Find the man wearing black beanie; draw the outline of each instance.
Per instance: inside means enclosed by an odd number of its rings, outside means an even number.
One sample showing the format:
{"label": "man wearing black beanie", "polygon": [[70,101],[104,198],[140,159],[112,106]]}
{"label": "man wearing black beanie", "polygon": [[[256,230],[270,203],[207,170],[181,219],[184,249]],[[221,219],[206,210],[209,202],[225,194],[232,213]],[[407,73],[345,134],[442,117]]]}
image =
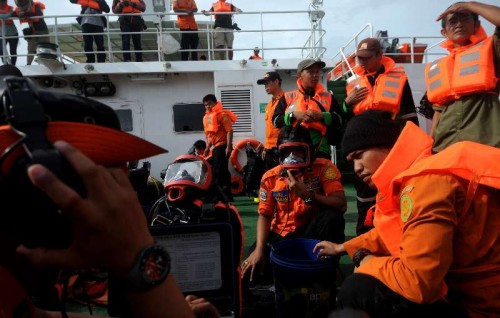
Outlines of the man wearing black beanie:
{"label": "man wearing black beanie", "polygon": [[367,112],[353,119],[348,125],[343,139],[344,153],[348,160],[353,162],[356,175],[373,188],[377,189],[374,226],[369,232],[341,244],[324,241],[315,245],[314,252],[319,251],[319,256],[349,254],[357,268],[354,274],[345,280],[337,296],[337,309],[350,308],[363,310],[371,317],[494,317],[500,312],[500,283],[497,270],[500,266],[500,234],[498,230],[500,223],[500,149],[468,141],[457,143],[437,154],[431,156],[432,138],[412,123],[407,123],[398,139],[399,128],[379,112]]}

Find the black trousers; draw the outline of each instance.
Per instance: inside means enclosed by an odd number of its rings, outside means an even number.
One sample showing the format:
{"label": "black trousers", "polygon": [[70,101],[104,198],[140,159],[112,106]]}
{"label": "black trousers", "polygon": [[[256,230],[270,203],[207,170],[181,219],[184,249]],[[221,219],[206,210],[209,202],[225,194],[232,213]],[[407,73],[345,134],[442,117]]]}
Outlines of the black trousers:
{"label": "black trousers", "polygon": [[[188,31],[186,32],[182,32],[181,35],[181,50],[194,50],[198,49],[199,39],[198,33],[193,33],[189,32],[195,30],[180,30],[183,31]],[[189,52],[181,52],[181,60],[183,61],[187,61],[189,56]],[[198,60],[198,52],[194,51],[192,51],[191,54],[191,60],[196,61]]]}
{"label": "black trousers", "polygon": [[373,189],[355,174],[354,173],[353,182],[354,186],[356,190],[358,215],[356,230],[356,233],[358,236],[369,231],[372,227],[364,225],[365,217],[366,219],[367,212],[376,202],[375,198],[377,193],[377,189]]}
{"label": "black trousers", "polygon": [[225,153],[227,145],[225,144],[212,148],[212,160],[213,182],[214,184],[220,187],[226,197],[230,201],[234,200],[231,191],[231,177],[228,168],[228,158]]}
{"label": "black trousers", "polygon": [[264,157],[264,161],[265,171],[267,171],[277,166],[278,164],[278,150],[275,146],[275,148],[267,149]]}
{"label": "black trousers", "polygon": [[346,278],[337,296],[337,308],[342,309],[349,308],[361,310],[365,312],[372,318],[382,317],[386,318],[390,317],[419,318],[439,318],[444,317],[465,318],[469,317],[466,311],[463,309],[442,301],[431,304],[419,304],[412,302],[398,294],[394,292],[381,282],[375,278],[368,275],[356,273]]}
{"label": "black trousers", "polygon": [[103,27],[90,24],[86,23],[81,26],[81,28],[83,33],[102,33],[100,34],[88,34],[83,36],[84,47],[84,51],[86,52],[87,63],[95,63],[96,59],[93,48],[93,44],[95,41],[97,51],[99,51],[102,53],[97,53],[97,63],[104,63],[106,59],[106,53],[104,53],[105,49],[104,42],[104,37],[102,34],[104,29]]}

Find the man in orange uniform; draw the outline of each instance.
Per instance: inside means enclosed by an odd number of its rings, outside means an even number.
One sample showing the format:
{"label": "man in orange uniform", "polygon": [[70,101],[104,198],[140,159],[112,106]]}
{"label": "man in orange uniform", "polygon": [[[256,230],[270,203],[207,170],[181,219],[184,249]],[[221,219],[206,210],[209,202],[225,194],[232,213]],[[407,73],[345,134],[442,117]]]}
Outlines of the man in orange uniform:
{"label": "man in orange uniform", "polygon": [[468,141],[457,143],[437,154],[431,155],[432,139],[423,130],[408,122],[398,139],[400,127],[385,113],[377,111],[368,111],[351,120],[346,130],[342,145],[348,160],[353,161],[355,173],[371,186],[378,189],[374,229],[341,245],[328,242],[318,243],[314,250],[321,249],[320,256],[347,254],[353,259],[356,269],[354,274],[345,280],[338,295],[339,308],[354,308],[364,310],[372,317],[498,317],[500,310],[500,234],[498,230],[500,223],[500,149]]}
{"label": "man in orange uniform", "polygon": [[267,261],[270,253],[269,244],[280,240],[300,237],[324,240],[327,236],[332,240],[339,243],[343,242],[345,238],[344,233],[345,221],[343,217],[347,207],[346,199],[341,181],[341,175],[336,166],[329,160],[321,158],[315,158],[312,152],[312,141],[307,128],[298,125],[284,127],[280,132],[278,139],[279,157],[280,165],[266,172],[262,178],[259,194],[259,200],[256,242],[250,249],[251,253],[242,264],[242,277],[249,275],[250,282],[256,279],[260,280],[258,273],[264,274],[267,279],[270,274],[270,268]]}
{"label": "man in orange uniform", "polygon": [[[221,51],[215,51],[215,56],[216,60],[224,60],[226,59],[233,60],[233,50],[232,52],[234,37],[233,30],[232,15],[228,14],[215,14],[214,17],[215,20],[214,25],[215,30],[214,39],[214,44],[216,49]],[[227,3],[226,0],[219,0],[213,4],[209,11],[210,12],[219,13],[242,12],[241,10],[230,3]],[[206,15],[208,15],[205,10],[201,11]],[[226,47],[227,49],[227,58],[226,57]]]}
{"label": "man in orange uniform", "polygon": [[272,117],[277,104],[283,95],[283,91],[281,88],[281,84],[282,80],[278,72],[269,72],[265,74],[264,78],[258,80],[257,85],[264,85],[267,94],[272,95],[272,99],[268,103],[265,109],[266,137],[262,154],[262,158],[264,162],[266,171],[274,167],[278,164],[277,155],[277,140],[279,132],[279,129],[274,127],[272,120]]}
{"label": "man in orange uniform", "polygon": [[231,182],[231,177],[228,168],[228,159],[232,151],[233,131],[233,123],[237,120],[237,116],[231,111],[223,109],[222,103],[216,99],[215,95],[210,94],[203,97],[203,103],[206,109],[206,113],[203,119],[204,129],[207,141],[207,147],[204,154],[207,158],[211,151],[213,175],[214,177],[213,182],[221,189],[228,200],[232,201],[233,199],[230,186]]}
{"label": "man in orange uniform", "polygon": [[[383,55],[382,49],[379,40],[374,38],[365,38],[358,45],[356,53],[357,64],[355,68],[356,78],[347,84],[347,96],[342,108],[345,116],[349,118],[353,115],[358,115],[365,111],[370,109],[386,111],[403,126],[405,121],[409,120],[418,125],[416,110],[410,87],[403,67],[396,67],[394,60]],[[375,203],[376,190],[370,188],[360,179],[354,176],[353,182],[356,190],[356,194],[358,213],[358,218],[356,230],[357,235],[367,232],[371,228],[372,216],[367,212]]]}
{"label": "man in orange uniform", "polygon": [[95,42],[98,53],[97,52],[97,63],[105,63],[106,57],[103,32],[105,27],[107,27],[107,19],[101,15],[104,12],[109,13],[110,9],[105,0],[70,0],[70,2],[81,5],[81,14],[86,16],[77,17],[77,21],[80,23],[83,35],[84,46],[84,50],[86,53],[86,63],[93,63],[96,61],[96,57],[93,50],[93,42]]}
{"label": "man in orange uniform", "polygon": [[[189,52],[183,50],[196,50],[198,49],[199,37],[197,32],[198,30],[198,26],[195,20],[194,13],[198,11],[195,0],[172,0],[172,8],[175,13],[182,13],[177,16],[177,20],[180,30],[184,32],[181,33],[181,49],[184,52],[181,52],[181,60],[187,61],[189,56]],[[198,52],[192,51],[191,54],[191,60],[196,61],[198,60]]]}
{"label": "man in orange uniform", "polygon": [[[139,15],[123,15],[119,17],[120,29],[122,33],[122,41],[123,59],[125,63],[131,61],[130,44],[131,38],[133,43],[135,52],[136,62],[143,62],[141,36],[140,32],[144,30],[145,26],[143,18]],[[146,7],[144,0],[113,0],[112,9],[113,13],[118,14],[137,14],[145,11]]]}
{"label": "man in orange uniform", "polygon": [[262,60],[262,58],[259,54],[260,51],[258,47],[255,47],[253,53],[254,54],[249,57],[250,60]]}
{"label": "man in orange uniform", "polygon": [[[434,138],[433,152],[441,151],[453,143],[465,140],[469,140],[496,147],[500,147],[500,105],[499,97],[500,87],[498,80],[500,76],[500,45],[499,41],[500,29],[500,7],[473,1],[469,2],[457,2],[444,11],[436,20],[441,20],[441,33],[447,40],[441,45],[450,52],[449,56],[435,61],[428,64],[426,70],[427,98],[434,106],[434,113],[432,134]],[[497,28],[492,36],[487,36],[479,20],[479,15],[491,23]]]}

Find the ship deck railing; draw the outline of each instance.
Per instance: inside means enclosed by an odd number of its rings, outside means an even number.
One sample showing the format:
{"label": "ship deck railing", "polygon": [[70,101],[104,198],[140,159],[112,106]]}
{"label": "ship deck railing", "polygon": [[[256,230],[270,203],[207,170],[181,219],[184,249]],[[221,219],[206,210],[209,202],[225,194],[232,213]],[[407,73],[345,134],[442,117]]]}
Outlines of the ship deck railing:
{"label": "ship deck railing", "polygon": [[[323,38],[326,32],[321,26],[321,19],[325,12],[314,10],[304,10],[302,11],[267,11],[232,13],[217,13],[234,15],[242,31],[234,31],[235,38],[232,50],[235,56],[241,59],[241,52],[246,52],[242,59],[248,59],[256,46],[261,50],[261,57],[267,60],[286,57],[301,58],[321,58],[327,49],[323,45]],[[108,14],[102,14],[107,20],[107,25],[102,34],[104,38],[106,50],[98,53],[106,53],[106,62],[123,62],[123,52],[121,40],[122,33],[119,26],[118,17],[124,15],[130,16],[139,15],[146,20],[147,30],[139,32],[130,32],[130,34],[141,33],[143,61],[181,61],[180,54],[183,50],[178,50],[172,53],[162,47],[161,43],[166,34],[171,35],[180,43],[181,33],[186,32],[198,32],[200,40],[200,44],[197,50],[184,50],[186,52],[198,51],[198,56],[205,55],[207,60],[214,60],[215,52],[230,50],[226,48],[221,49],[215,48],[213,41],[215,33],[220,32],[213,27],[214,14],[207,11],[209,17],[199,20],[207,14],[195,13],[199,31],[181,31],[178,27],[175,13]],[[76,17],[90,15],[45,15],[44,18],[49,27],[50,41],[58,46],[57,58],[65,63],[86,63],[86,56],[83,47],[83,34],[80,25],[75,21]],[[1,29],[3,53],[2,57],[4,63],[10,59],[9,51],[6,47],[7,39],[12,38],[5,36],[5,28]],[[18,27],[20,41],[45,35],[24,36],[21,29],[28,24],[22,24],[19,28],[18,19],[13,19]],[[311,27],[297,27],[302,21],[307,21]],[[28,57],[28,52],[18,52],[17,57]],[[134,57],[135,51],[131,40],[131,48],[128,52]],[[0,20],[2,24],[6,21]]]}

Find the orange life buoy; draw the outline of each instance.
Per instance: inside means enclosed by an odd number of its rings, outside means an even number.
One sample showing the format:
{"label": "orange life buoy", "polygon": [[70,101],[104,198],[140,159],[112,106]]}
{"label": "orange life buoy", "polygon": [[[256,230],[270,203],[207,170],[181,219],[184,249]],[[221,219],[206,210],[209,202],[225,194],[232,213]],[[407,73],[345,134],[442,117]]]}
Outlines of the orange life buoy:
{"label": "orange life buoy", "polygon": [[230,157],[230,162],[231,164],[238,173],[243,174],[243,167],[238,158],[240,153],[241,152],[246,155],[246,149],[247,145],[249,145],[254,148],[257,152],[259,152],[264,149],[264,147],[262,143],[257,140],[253,139],[244,139],[235,144],[235,145]]}
{"label": "orange life buoy", "polygon": [[243,191],[244,185],[243,180],[240,176],[234,175],[232,175],[231,178],[231,193],[234,195],[242,194],[240,193]]}

